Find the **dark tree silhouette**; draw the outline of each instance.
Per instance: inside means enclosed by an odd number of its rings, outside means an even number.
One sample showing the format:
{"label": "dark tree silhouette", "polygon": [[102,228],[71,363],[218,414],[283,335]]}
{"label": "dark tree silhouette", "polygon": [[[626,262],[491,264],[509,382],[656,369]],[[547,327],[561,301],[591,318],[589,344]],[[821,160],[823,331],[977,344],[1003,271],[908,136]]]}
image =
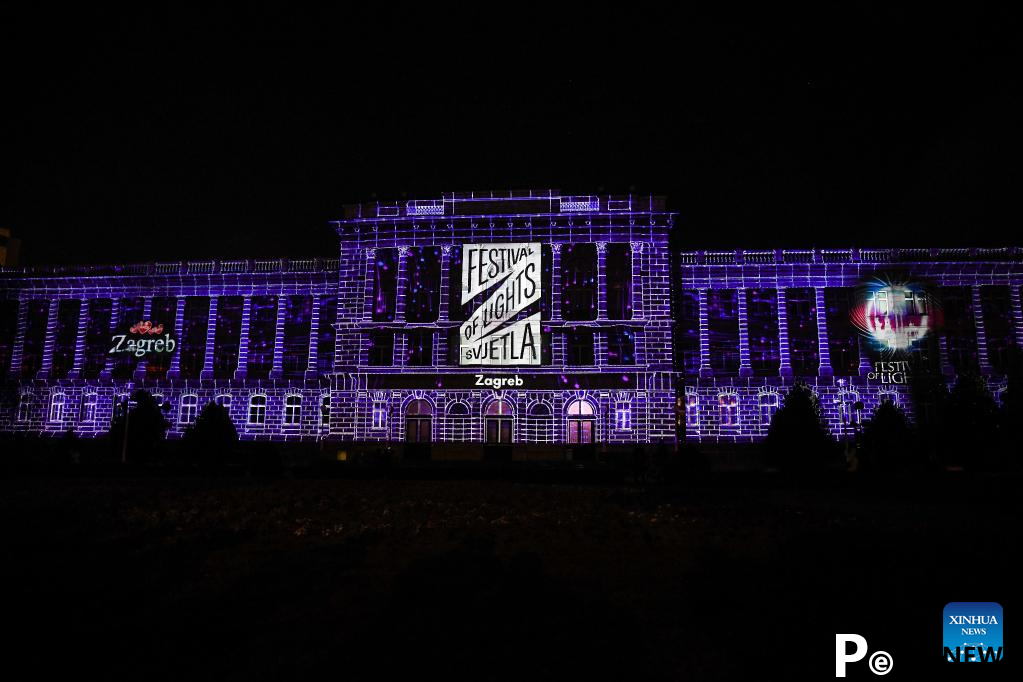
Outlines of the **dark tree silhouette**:
{"label": "dark tree silhouette", "polygon": [[203,407],[194,423],[186,431],[183,439],[187,458],[206,464],[221,464],[234,449],[238,441],[238,433],[226,408],[211,401]]}
{"label": "dark tree silhouette", "polygon": [[860,458],[860,468],[864,471],[898,471],[919,470],[925,468],[928,461],[927,453],[917,446],[912,429],[903,411],[891,401],[884,401],[876,410],[872,419],[864,425]]}
{"label": "dark tree silhouette", "polygon": [[830,435],[824,422],[818,396],[805,384],[797,383],[788,392],[772,420],[765,444],[767,461],[771,465],[790,470],[817,470],[841,467],[843,463],[837,444]]}
{"label": "dark tree silhouette", "polygon": [[134,462],[145,462],[157,459],[169,425],[161,409],[151,394],[141,389],[135,391],[131,396],[131,400],[134,404],[125,415],[122,409],[114,419],[109,433],[113,450],[119,457],[125,442],[125,427],[127,423],[127,439],[126,460]]}
{"label": "dark tree silhouette", "polygon": [[981,469],[990,467],[995,460],[999,444],[999,411],[993,395],[982,377],[971,373],[961,373],[951,391],[942,412],[939,428],[940,439],[937,445],[942,464],[953,466],[961,466],[968,469]]}
{"label": "dark tree silhouette", "polygon": [[949,392],[946,379],[929,364],[918,355],[914,355],[910,360],[909,383],[909,395],[916,427],[917,442],[916,447],[931,458],[937,458],[941,438],[942,422],[948,409]]}
{"label": "dark tree silhouette", "polygon": [[995,464],[998,468],[1016,470],[1023,466],[1023,462],[1017,455],[1020,441],[1023,436],[1023,353],[1016,347],[1010,355],[1007,367],[1007,384],[1001,398],[999,426],[1000,438]]}

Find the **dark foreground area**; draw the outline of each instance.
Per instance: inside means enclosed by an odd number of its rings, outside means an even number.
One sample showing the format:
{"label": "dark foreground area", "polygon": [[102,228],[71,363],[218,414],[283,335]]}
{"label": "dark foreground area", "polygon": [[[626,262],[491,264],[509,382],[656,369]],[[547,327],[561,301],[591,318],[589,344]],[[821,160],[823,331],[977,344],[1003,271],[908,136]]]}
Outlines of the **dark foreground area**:
{"label": "dark foreground area", "polygon": [[0,480],[3,585],[8,665],[34,680],[60,673],[111,679],[343,679],[348,676],[460,679],[776,679],[804,673],[823,680],[834,674],[834,633],[856,631],[892,654],[901,672],[934,673],[937,669],[937,610],[950,600],[1007,600],[1019,543],[1018,477],[949,474],[912,478],[870,478],[845,474],[806,479],[760,474],[709,474],[681,485],[655,486],[457,480],[17,477]]}

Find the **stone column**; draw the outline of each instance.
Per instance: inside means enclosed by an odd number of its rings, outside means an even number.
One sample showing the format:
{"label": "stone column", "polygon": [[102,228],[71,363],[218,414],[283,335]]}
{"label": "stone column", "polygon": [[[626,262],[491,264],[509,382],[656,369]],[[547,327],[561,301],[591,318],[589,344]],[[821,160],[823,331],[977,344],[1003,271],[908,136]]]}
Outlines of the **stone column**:
{"label": "stone column", "polygon": [[177,347],[171,358],[170,364],[167,374],[167,378],[172,379],[177,379],[180,375],[180,356],[183,349],[183,333],[186,300],[186,296],[178,296],[176,300],[176,305],[174,333],[176,337]]}
{"label": "stone column", "polygon": [[212,295],[209,298],[209,303],[204,357],[203,358],[203,367],[200,374],[200,378],[205,380],[214,378],[214,356],[218,309],[218,296]]}
{"label": "stone column", "polygon": [[596,242],[597,260],[597,320],[607,320],[606,255],[607,242]]}
{"label": "stone column", "polygon": [[67,378],[76,379],[80,377],[84,366],[86,340],[86,336],[90,313],[90,301],[87,299],[80,299],[80,309],[76,337],[73,364]]}
{"label": "stone column", "polygon": [[787,323],[787,301],[785,289],[781,287],[777,288],[778,304],[778,332],[780,361],[779,372],[779,376],[786,377],[793,377],[793,370],[791,366],[790,353]]}
{"label": "stone column", "polygon": [[871,364],[869,350],[868,341],[861,335],[857,336],[859,358],[858,371],[858,375],[865,378],[873,369]]}
{"label": "stone column", "polygon": [[243,306],[241,318],[237,367],[233,378],[244,380],[247,375],[247,368],[249,336],[252,296],[245,296],[243,299]]}
{"label": "stone column", "polygon": [[740,363],[739,370],[739,376],[744,378],[753,376],[753,371],[751,365],[749,338],[748,311],[748,294],[746,288],[742,288],[737,290],[738,314],[738,326]]}
{"label": "stone column", "polygon": [[287,312],[288,295],[278,294],[277,299],[277,307],[275,325],[275,333],[274,346],[271,370],[269,376],[271,378],[279,378],[283,376],[283,353],[285,320]]}
{"label": "stone column", "polygon": [[45,332],[43,352],[41,367],[37,373],[37,377],[43,379],[48,377],[52,366],[53,356],[56,334],[56,330],[58,318],[59,299],[51,299],[48,306],[47,327]]}
{"label": "stone column", "polygon": [[1023,349],[1023,306],[1021,306],[1021,297],[1020,286],[1013,284],[1010,288],[1011,311],[1015,335],[1016,345],[1018,349]]}
{"label": "stone column", "polygon": [[[146,375],[146,367],[148,363],[148,359],[144,357],[137,362],[134,374],[134,379],[137,381],[145,379]],[[147,321],[151,320],[152,312],[152,297],[145,297],[143,300],[143,308],[142,319]]]}
{"label": "stone column", "polygon": [[[448,320],[449,316],[449,302],[451,293],[450,289],[450,256],[452,245],[441,245],[440,272],[440,292],[438,320]],[[459,296],[460,301],[460,292],[458,292]]]}
{"label": "stone column", "polygon": [[815,294],[816,299],[815,304],[818,335],[819,367],[819,376],[824,377],[830,377],[834,374],[830,359],[829,339],[827,325],[826,315],[827,311],[823,287],[815,287]]}
{"label": "stone column", "polygon": [[551,322],[558,321],[559,323],[562,319],[561,310],[561,297],[562,293],[561,280],[561,255],[560,253],[562,244],[556,242],[551,244],[552,258],[552,283]]}
{"label": "stone column", "polygon": [[405,246],[398,247],[398,269],[396,281],[396,292],[395,319],[397,321],[405,319],[407,279],[407,266],[409,247]]}
{"label": "stone column", "polygon": [[955,369],[950,360],[948,352],[948,340],[947,335],[941,334],[938,339],[939,347],[939,356],[940,370],[942,375],[950,377],[955,376]]}
{"label": "stone column", "polygon": [[979,370],[981,374],[992,374],[992,368],[989,361],[985,325],[984,326],[981,292],[981,288],[978,284],[971,287],[973,312],[975,322],[977,354]]}
{"label": "stone column", "polygon": [[710,353],[708,319],[708,289],[698,289],[699,305],[699,345],[700,359],[699,378],[709,378],[713,377],[713,371],[710,364]]}
{"label": "stone column", "polygon": [[27,299],[20,299],[18,304],[17,323],[15,340],[11,358],[10,375],[13,379],[20,376],[22,369],[22,364],[24,349],[24,344],[27,326],[28,312],[30,301]]}
{"label": "stone column", "polygon": [[315,379],[318,375],[318,340],[320,320],[320,295],[315,293],[312,296],[312,303],[309,338],[307,362],[307,368],[305,374],[305,379]]}
{"label": "stone column", "polygon": [[632,319],[643,318],[645,314],[645,308],[643,299],[644,287],[643,275],[645,271],[643,267],[644,242],[631,242],[632,260],[631,268],[632,284],[631,300],[632,308]]}
{"label": "stone column", "polygon": [[[113,334],[120,324],[120,299],[112,296],[111,301],[111,312],[110,316],[108,337]],[[105,357],[104,366],[100,374],[100,378],[107,379],[111,378],[116,356],[108,353]]]}

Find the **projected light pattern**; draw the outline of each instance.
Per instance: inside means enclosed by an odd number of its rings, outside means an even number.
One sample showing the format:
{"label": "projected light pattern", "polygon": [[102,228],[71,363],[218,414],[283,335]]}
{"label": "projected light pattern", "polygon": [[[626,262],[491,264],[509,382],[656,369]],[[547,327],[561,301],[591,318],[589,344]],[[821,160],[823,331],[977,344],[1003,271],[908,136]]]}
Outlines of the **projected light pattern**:
{"label": "projected light pattern", "polygon": [[877,279],[861,287],[858,292],[858,299],[851,313],[851,321],[867,338],[874,349],[888,355],[907,353],[920,343],[936,328],[940,326],[941,310],[933,294],[921,283],[908,281],[894,282],[887,279]]}
{"label": "projected light pattern", "polygon": [[[763,438],[787,390],[797,380],[813,386],[836,438],[869,418],[883,400],[911,410],[904,365],[879,364],[918,359],[951,384],[959,371],[979,372],[995,393],[1004,388],[1012,351],[1023,344],[1023,312],[1020,308],[1023,261],[1019,249],[817,249],[669,253],[668,238],[675,216],[655,197],[564,196],[548,191],[444,195],[441,199],[351,206],[335,224],[340,242],[337,259],[187,262],[0,271],[0,364],[0,432],[100,435],[108,430],[115,401],[138,387],[162,396],[169,407],[170,438],[178,438],[208,401],[226,406],[243,439],[443,443],[453,457],[479,457],[482,443],[515,444],[517,457],[565,456],[564,445],[656,443],[676,437],[676,417],[692,440],[752,441]],[[540,297],[523,288],[519,316],[539,315],[540,357],[508,353],[499,365],[461,365],[458,330],[479,310],[503,320],[501,306],[484,307],[487,290],[462,303],[463,251],[467,245],[540,245]],[[110,355],[111,335],[143,321],[173,333],[174,351],[168,356]]]}

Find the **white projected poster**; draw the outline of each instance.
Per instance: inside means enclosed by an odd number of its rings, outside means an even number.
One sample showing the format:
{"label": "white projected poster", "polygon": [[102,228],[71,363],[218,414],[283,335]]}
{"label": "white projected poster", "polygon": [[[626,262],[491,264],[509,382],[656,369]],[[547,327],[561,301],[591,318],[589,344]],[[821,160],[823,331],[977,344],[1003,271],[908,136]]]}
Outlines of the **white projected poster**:
{"label": "white projected poster", "polygon": [[540,313],[536,313],[522,319],[517,319],[520,313],[541,298],[541,245],[537,243],[463,244],[462,265],[462,305],[466,304],[479,294],[489,291],[489,295],[460,327],[460,364],[480,366],[541,365]]}

